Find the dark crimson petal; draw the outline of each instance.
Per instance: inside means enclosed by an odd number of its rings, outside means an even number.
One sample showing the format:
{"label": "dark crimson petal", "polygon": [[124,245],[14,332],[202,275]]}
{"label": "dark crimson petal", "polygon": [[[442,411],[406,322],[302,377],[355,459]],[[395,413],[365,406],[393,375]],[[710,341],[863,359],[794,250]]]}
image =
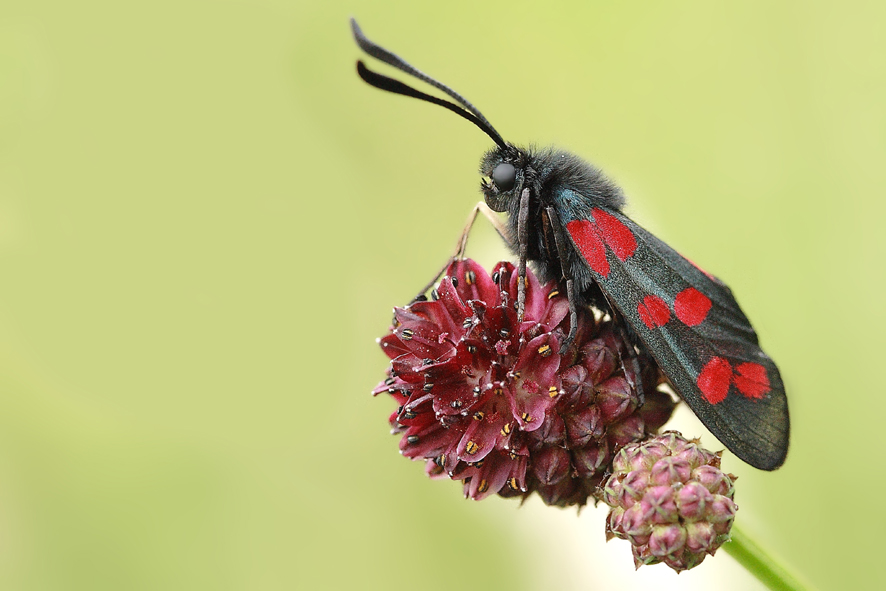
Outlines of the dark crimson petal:
{"label": "dark crimson petal", "polygon": [[452,355],[436,363],[422,364],[417,367],[413,370],[417,372],[422,376],[425,381],[433,384],[444,383],[450,383],[454,381],[459,381],[464,380],[465,368],[470,366],[471,360],[466,351],[460,352],[456,348]]}
{"label": "dark crimson petal", "polygon": [[544,391],[540,391],[536,394],[529,394],[526,390],[527,386],[536,384],[528,380],[523,380],[516,386],[512,416],[514,420],[518,423],[523,431],[531,432],[539,429],[542,425],[549,409],[554,406],[554,400]]}
{"label": "dark crimson petal", "polygon": [[[439,301],[419,301],[410,305],[409,309],[417,315],[425,318],[437,327],[439,332],[444,335],[448,340],[455,341],[465,332],[462,324],[464,320],[464,315],[455,318],[450,312],[450,310]],[[468,317],[472,311],[466,308]]]}
{"label": "dark crimson petal", "polygon": [[428,393],[410,400],[406,405],[406,410],[413,413],[430,413],[433,409],[433,404],[434,396],[432,393]]}
{"label": "dark crimson petal", "polygon": [[401,405],[406,404],[409,397],[407,392],[403,390],[397,390],[391,393],[391,395],[397,403]]}
{"label": "dark crimson petal", "polygon": [[422,381],[422,371],[421,369],[424,365],[422,360],[411,353],[406,355],[402,355],[393,360],[391,364],[391,368],[398,381],[413,384],[418,383]]}
{"label": "dark crimson petal", "polygon": [[433,397],[433,407],[435,412],[439,415],[454,415],[465,414],[471,411],[478,399],[474,392],[475,384],[468,382],[446,384],[446,387],[436,387],[432,389]]}
{"label": "dark crimson petal", "polygon": [[509,455],[516,455],[529,458],[531,454],[528,444],[529,437],[524,433],[518,430],[514,431],[512,429],[512,435],[509,441],[507,441],[507,448]]}
{"label": "dark crimson petal", "polygon": [[467,465],[463,462],[459,461],[458,456],[458,443],[460,439],[460,432],[459,434],[459,438],[453,437],[453,440],[449,447],[444,450],[437,459],[441,461],[444,469],[452,478],[457,473],[465,469]]}
{"label": "dark crimson petal", "polygon": [[450,446],[452,439],[459,434],[444,428],[435,421],[427,425],[410,427],[400,441],[400,450],[404,456],[415,459],[433,458],[439,455]]}
{"label": "dark crimson petal", "polygon": [[507,405],[503,414],[510,414],[510,418],[506,418],[507,423],[511,429],[518,428],[523,431],[532,431],[539,428],[543,422],[544,415],[531,415],[527,410],[523,401],[526,397],[525,393],[520,392],[517,388],[515,384],[502,383],[495,389],[496,395],[502,397]]}
{"label": "dark crimson petal", "polygon": [[527,479],[526,477],[528,461],[528,457],[524,455],[517,455],[510,463],[510,472],[508,475],[508,484],[507,488],[512,492],[517,493],[527,491]]}
{"label": "dark crimson petal", "polygon": [[498,493],[506,484],[511,474],[515,470],[517,462],[511,459],[505,454],[496,453],[489,456],[487,461],[480,467],[478,472],[472,479],[471,483],[469,497],[476,500],[480,500],[491,494]]}
{"label": "dark crimson petal", "polygon": [[463,301],[474,300],[480,300],[491,306],[497,306],[501,304],[499,289],[492,280],[488,273],[478,264],[471,259],[455,260],[447,269],[446,276],[457,278],[457,291]]}
{"label": "dark crimson petal", "polygon": [[475,463],[485,458],[495,447],[499,436],[499,432],[490,429],[482,424],[482,421],[470,420],[466,430],[460,440],[458,447],[458,456],[460,460],[467,462]]}
{"label": "dark crimson petal", "polygon": [[546,333],[533,339],[524,346],[514,366],[514,371],[520,373],[524,379],[530,379],[537,384],[537,390],[548,392],[551,386],[555,386],[559,389],[561,384],[557,372],[560,366],[559,343],[556,337],[551,333]]}
{"label": "dark crimson petal", "polygon": [[480,341],[472,338],[463,340],[457,347],[458,360],[461,367],[460,371],[466,375],[472,376],[486,373],[496,359],[496,355]]}
{"label": "dark crimson petal", "polygon": [[[547,304],[542,314],[538,320],[539,324],[543,325],[546,330],[550,331],[557,327],[569,314],[569,306],[568,301],[562,294],[551,298],[545,297]],[[547,294],[556,286],[552,283],[545,288],[545,294]]]}
{"label": "dark crimson petal", "polygon": [[453,285],[449,277],[444,277],[440,282],[437,288],[438,300],[441,304],[464,331],[462,324],[466,318],[471,316],[473,312],[466,304]]}
{"label": "dark crimson petal", "polygon": [[508,261],[501,261],[494,266],[492,274],[493,276],[498,275],[498,286],[500,290],[508,294],[509,299],[512,301],[516,301],[516,290],[510,293],[507,291],[510,285],[510,276],[516,273],[516,268],[514,264]]}
{"label": "dark crimson petal", "polygon": [[443,479],[448,477],[448,475],[443,467],[439,464],[437,459],[430,459],[426,461],[425,471],[427,476],[432,479]]}
{"label": "dark crimson petal", "polygon": [[[494,350],[496,344],[504,338],[503,334],[510,335],[514,334],[515,328],[515,323],[512,323],[507,311],[500,307],[490,308],[482,308],[477,306],[478,302],[470,302],[471,307],[474,308],[480,322],[470,333],[471,338],[479,339],[483,346]],[[514,321],[516,314],[514,311]]]}
{"label": "dark crimson petal", "polygon": [[372,394],[375,395],[386,392],[393,395],[399,391],[412,389],[412,385],[404,380],[400,377],[394,378],[389,377],[378,384],[375,389],[373,389]]}
{"label": "dark crimson petal", "polygon": [[401,324],[394,329],[394,333],[408,350],[419,358],[427,358],[434,359],[453,349],[454,345],[447,333],[437,326],[407,309],[397,308],[395,312],[395,317]]}
{"label": "dark crimson petal", "polygon": [[410,353],[408,349],[404,347],[402,342],[395,334],[389,334],[377,340],[379,345],[383,351],[390,359],[394,359],[402,355]]}
{"label": "dark crimson petal", "polygon": [[395,325],[392,330],[396,331],[403,322],[422,323],[427,323],[433,326],[424,314],[420,314],[408,306],[406,307],[396,307],[393,309]]}

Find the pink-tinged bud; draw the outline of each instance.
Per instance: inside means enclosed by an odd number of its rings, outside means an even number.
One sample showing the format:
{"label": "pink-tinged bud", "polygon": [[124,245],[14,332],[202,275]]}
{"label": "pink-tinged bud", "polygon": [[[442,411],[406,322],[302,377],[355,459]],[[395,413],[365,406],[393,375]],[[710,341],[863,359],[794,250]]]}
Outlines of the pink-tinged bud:
{"label": "pink-tinged bud", "polygon": [[625,492],[622,481],[615,479],[608,479],[603,488],[603,492],[602,499],[607,505],[612,506],[626,507],[633,503],[633,500],[629,505],[623,498]]}
{"label": "pink-tinged bud", "polygon": [[664,524],[678,521],[678,514],[677,505],[675,499],[675,492],[671,486],[664,485],[649,487],[643,497],[643,502],[651,508],[651,513],[648,518],[653,524]]}
{"label": "pink-tinged bud", "polygon": [[642,545],[635,545],[632,547],[633,551],[634,564],[637,569],[641,566],[649,564],[654,564],[660,561],[660,560],[652,554],[648,544],[644,544]]}
{"label": "pink-tinged bud", "polygon": [[705,552],[714,546],[717,535],[712,524],[702,521],[687,523],[686,529],[687,533],[686,547],[688,551],[696,553]]}
{"label": "pink-tinged bud", "polygon": [[720,470],[711,465],[705,465],[697,468],[693,474],[693,480],[697,481],[713,494],[722,495],[731,497],[731,492],[734,486],[735,477],[725,474]]}
{"label": "pink-tinged bud", "polygon": [[628,473],[621,482],[623,488],[626,496],[630,498],[631,503],[636,500],[640,500],[643,496],[650,482],[650,473],[644,470],[635,470]]}
{"label": "pink-tinged bud", "polygon": [[687,533],[685,528],[678,524],[671,524],[669,525],[662,525],[654,527],[649,539],[649,549],[654,556],[661,558],[672,556],[682,553],[687,539]]}
{"label": "pink-tinged bud", "polygon": [[631,540],[634,545],[641,545],[646,544],[652,531],[652,527],[648,519],[648,509],[643,507],[642,503],[636,503],[624,511],[622,518],[622,532],[614,531],[620,537],[624,536]]}
{"label": "pink-tinged bud", "polygon": [[[600,486],[621,448],[656,432],[669,417],[675,404],[670,395],[657,389],[663,378],[652,357],[638,352],[619,324],[579,307],[576,339],[566,351],[560,347],[570,329],[569,305],[565,295],[557,292],[555,282],[542,286],[531,272],[527,271],[525,316],[517,318],[518,275],[512,263],[499,263],[491,275],[472,260],[458,260],[451,264],[430,299],[395,309],[393,327],[378,343],[391,360],[386,379],[372,392],[389,394],[400,408],[389,419],[393,432],[401,437],[400,450],[408,458],[425,461],[428,477],[462,480],[466,496],[478,500],[494,494],[506,497],[527,497],[535,491],[547,505],[581,505],[604,494]],[[638,501],[644,495],[647,480],[634,482]],[[652,466],[661,457],[636,460]]]}
{"label": "pink-tinged bud", "polygon": [[707,520],[714,524],[731,523],[737,511],[738,507],[731,498],[721,495],[715,495],[710,504],[710,508],[707,515]]}
{"label": "pink-tinged bud", "polygon": [[686,459],[679,459],[671,457],[666,457],[656,462],[651,469],[651,483],[668,485],[672,483],[680,482],[683,483],[687,482],[691,474],[691,467]]}
{"label": "pink-tinged bud", "polygon": [[687,520],[695,521],[703,518],[708,507],[713,500],[713,496],[700,482],[689,482],[677,492],[677,504],[680,515]]}
{"label": "pink-tinged bud", "polygon": [[608,514],[605,533],[607,542],[615,536],[614,531],[623,531],[624,527],[622,523],[625,510],[620,507],[616,507]]}
{"label": "pink-tinged bud", "polygon": [[613,462],[613,472],[603,487],[603,500],[612,508],[607,524],[607,539],[618,537],[631,541],[636,566],[663,562],[678,572],[699,565],[707,554],[712,554],[727,540],[737,507],[732,499],[734,494],[734,477],[719,470],[719,455],[700,448],[696,442],[687,440],[675,432],[668,432],[640,442],[629,444],[620,451]]}

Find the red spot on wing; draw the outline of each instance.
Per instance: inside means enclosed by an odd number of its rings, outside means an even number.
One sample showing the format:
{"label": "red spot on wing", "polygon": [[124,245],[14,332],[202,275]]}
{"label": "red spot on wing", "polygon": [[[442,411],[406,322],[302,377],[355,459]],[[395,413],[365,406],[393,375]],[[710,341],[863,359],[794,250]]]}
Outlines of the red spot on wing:
{"label": "red spot on wing", "polygon": [[728,361],[720,357],[713,357],[705,366],[697,378],[697,384],[705,399],[712,404],[716,404],[724,400],[728,392],[732,379],[732,368]]}
{"label": "red spot on wing", "polygon": [[736,366],[735,371],[726,359],[719,357],[713,357],[702,370],[697,379],[697,384],[705,399],[712,404],[716,404],[725,399],[731,384],[735,384],[740,394],[750,399],[759,399],[772,389],[764,366],[756,363],[746,362]]}
{"label": "red spot on wing", "polygon": [[609,263],[607,259],[603,240],[598,229],[589,220],[574,220],[566,224],[567,229],[578,248],[580,253],[590,265],[593,270],[604,277],[607,277],[610,271]]}
{"label": "red spot on wing", "polygon": [[674,303],[674,310],[676,315],[679,320],[688,326],[695,326],[699,324],[704,320],[712,306],[711,300],[706,296],[695,288],[689,287],[677,294]]}
{"label": "red spot on wing", "polygon": [[736,386],[741,393],[749,398],[761,398],[771,389],[765,367],[759,364],[747,362],[736,367],[736,374],[733,379]]}
{"label": "red spot on wing", "polygon": [[654,295],[647,295],[638,305],[637,310],[640,318],[647,327],[651,329],[663,326],[667,323],[670,317],[670,312],[667,305],[663,299]]}
{"label": "red spot on wing", "polygon": [[602,234],[604,240],[618,258],[623,261],[635,253],[637,246],[636,238],[627,226],[615,217],[601,209],[595,208],[592,213],[597,226]]}

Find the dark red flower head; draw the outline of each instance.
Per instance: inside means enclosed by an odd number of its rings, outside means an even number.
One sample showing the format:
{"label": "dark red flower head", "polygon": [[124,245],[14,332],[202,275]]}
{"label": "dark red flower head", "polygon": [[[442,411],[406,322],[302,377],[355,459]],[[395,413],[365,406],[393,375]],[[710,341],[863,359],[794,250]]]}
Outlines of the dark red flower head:
{"label": "dark red flower head", "polygon": [[628,343],[622,329],[607,317],[595,317],[589,309],[579,309],[578,334],[569,349],[561,352],[560,345],[569,328],[569,307],[565,296],[558,293],[554,283],[542,287],[531,272],[527,273],[525,317],[518,322],[516,307],[518,276],[511,263],[498,263],[491,276],[473,260],[453,262],[430,300],[395,309],[392,331],[378,342],[392,361],[386,378],[373,393],[388,392],[400,405],[390,418],[395,433],[401,433],[400,450],[408,458],[427,460],[428,475],[464,481],[465,495],[478,500],[495,493],[505,496],[527,496],[535,491],[550,505],[584,505],[595,492],[615,453],[627,444],[655,432],[669,418],[674,404],[670,396],[656,389],[661,379],[655,362]]}

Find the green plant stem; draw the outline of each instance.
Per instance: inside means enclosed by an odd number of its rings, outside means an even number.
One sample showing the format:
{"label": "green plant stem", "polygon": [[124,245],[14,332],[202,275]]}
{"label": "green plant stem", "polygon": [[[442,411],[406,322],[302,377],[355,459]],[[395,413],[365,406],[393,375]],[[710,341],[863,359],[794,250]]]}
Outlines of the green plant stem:
{"label": "green plant stem", "polygon": [[734,525],[731,532],[731,541],[723,545],[722,549],[729,554],[770,589],[774,591],[802,591],[808,588],[801,583],[752,539]]}

